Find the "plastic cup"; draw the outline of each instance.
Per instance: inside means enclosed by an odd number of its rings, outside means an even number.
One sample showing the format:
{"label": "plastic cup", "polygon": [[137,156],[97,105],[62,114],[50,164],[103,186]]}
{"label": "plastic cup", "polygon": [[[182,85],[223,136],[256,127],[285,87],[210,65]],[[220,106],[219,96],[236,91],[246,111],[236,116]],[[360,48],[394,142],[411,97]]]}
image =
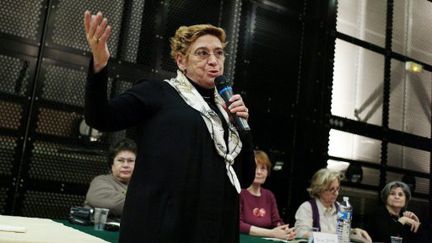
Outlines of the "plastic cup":
{"label": "plastic cup", "polygon": [[100,231],[104,230],[104,227],[107,221],[107,217],[109,212],[109,209],[105,208],[95,208],[94,213],[94,230]]}
{"label": "plastic cup", "polygon": [[403,238],[401,237],[395,236],[391,236],[391,243],[402,243],[403,242]]}

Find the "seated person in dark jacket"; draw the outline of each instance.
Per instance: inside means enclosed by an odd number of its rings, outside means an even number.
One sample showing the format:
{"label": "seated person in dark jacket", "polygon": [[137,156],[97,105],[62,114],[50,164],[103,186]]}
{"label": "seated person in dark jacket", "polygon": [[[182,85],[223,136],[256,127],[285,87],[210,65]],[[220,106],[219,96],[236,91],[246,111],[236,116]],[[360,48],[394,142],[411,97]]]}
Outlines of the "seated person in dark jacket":
{"label": "seated person in dark jacket", "polygon": [[136,150],[137,150],[135,142],[129,139],[123,139],[113,146],[110,151],[110,157],[108,161],[108,164],[111,169],[111,173],[97,176],[93,179],[87,192],[86,199],[84,203],[86,207],[91,207],[108,208],[110,218],[119,220],[122,214],[128,184],[133,172],[136,158]]}
{"label": "seated person in dark jacket", "polygon": [[411,193],[409,187],[404,183],[400,181],[394,181],[387,184],[381,191],[381,199],[384,204],[383,206],[378,208],[374,213],[367,217],[369,221],[367,225],[368,231],[370,233],[373,240],[379,242],[391,242],[391,236],[397,236],[402,237],[404,243],[411,242],[423,242],[420,231],[420,221],[416,214],[410,211],[407,211],[406,208],[411,197]]}

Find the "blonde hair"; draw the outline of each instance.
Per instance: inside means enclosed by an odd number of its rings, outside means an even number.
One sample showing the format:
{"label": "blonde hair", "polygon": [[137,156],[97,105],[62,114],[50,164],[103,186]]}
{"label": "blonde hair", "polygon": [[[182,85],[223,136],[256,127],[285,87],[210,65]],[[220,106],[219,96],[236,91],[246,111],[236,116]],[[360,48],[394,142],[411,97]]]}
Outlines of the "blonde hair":
{"label": "blonde hair", "polygon": [[332,171],[326,168],[324,168],[319,170],[312,176],[311,183],[310,187],[307,189],[309,193],[312,198],[319,198],[319,193],[327,189],[330,185],[332,183],[336,180],[341,181],[343,177],[340,173],[336,171]]}
{"label": "blonde hair", "polygon": [[200,37],[208,34],[217,37],[221,42],[223,47],[227,46],[226,45],[226,35],[225,31],[221,28],[208,24],[199,24],[201,25],[182,26],[178,28],[174,36],[170,39],[171,53],[171,57],[176,61],[176,55],[179,53],[186,55],[187,51],[192,43]]}
{"label": "blonde hair", "polygon": [[256,164],[261,165],[265,165],[267,169],[269,175],[272,168],[272,164],[268,156],[264,151],[260,150],[255,150],[254,152]]}

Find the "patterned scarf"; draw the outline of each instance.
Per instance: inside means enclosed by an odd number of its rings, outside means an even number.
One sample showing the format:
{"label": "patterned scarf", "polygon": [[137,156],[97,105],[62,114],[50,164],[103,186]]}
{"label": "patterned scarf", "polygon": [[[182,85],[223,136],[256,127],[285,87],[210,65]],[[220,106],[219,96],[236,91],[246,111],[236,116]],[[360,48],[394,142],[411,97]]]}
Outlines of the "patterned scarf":
{"label": "patterned scarf", "polygon": [[228,177],[229,177],[230,181],[236,189],[239,194],[241,192],[240,184],[236,174],[232,166],[236,157],[241,152],[242,144],[239,135],[236,129],[229,121],[229,116],[223,107],[224,101],[216,91],[215,88],[215,103],[227,122],[228,126],[228,147],[226,144],[224,138],[224,130],[222,124],[222,122],[216,112],[211,109],[200,94],[181,71],[177,71],[177,77],[169,80],[164,80],[167,82],[174,88],[187,104],[199,112],[204,120],[211,137],[213,140],[217,153],[224,159]]}

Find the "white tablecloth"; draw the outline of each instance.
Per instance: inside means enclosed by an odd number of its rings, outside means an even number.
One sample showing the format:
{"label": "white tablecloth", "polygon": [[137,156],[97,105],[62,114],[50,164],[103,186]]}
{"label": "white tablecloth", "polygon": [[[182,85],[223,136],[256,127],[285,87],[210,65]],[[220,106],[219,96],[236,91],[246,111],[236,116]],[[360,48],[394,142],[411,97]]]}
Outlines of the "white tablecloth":
{"label": "white tablecloth", "polygon": [[[101,239],[66,226],[60,223],[54,222],[53,220],[41,218],[34,218],[11,216],[0,216],[0,243],[18,243],[16,242],[25,243],[101,243],[108,242]],[[1,226],[10,226],[23,227],[26,229],[24,233],[9,232],[1,230]]]}

